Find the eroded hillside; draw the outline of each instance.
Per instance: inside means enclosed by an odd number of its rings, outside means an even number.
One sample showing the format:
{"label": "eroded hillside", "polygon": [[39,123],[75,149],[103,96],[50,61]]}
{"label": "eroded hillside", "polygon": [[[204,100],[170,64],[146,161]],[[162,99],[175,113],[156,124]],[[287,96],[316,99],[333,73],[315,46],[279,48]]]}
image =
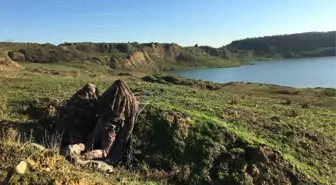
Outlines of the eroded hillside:
{"label": "eroded hillside", "polygon": [[85,62],[107,66],[111,69],[144,72],[156,72],[182,68],[219,67],[223,67],[240,65],[247,61],[264,60],[283,58],[316,57],[323,56],[335,56],[335,32],[316,32],[312,33],[303,33],[287,35],[271,36],[255,38],[251,38],[234,41],[228,45],[218,48],[207,46],[201,46],[183,47],[174,43],[139,43],[135,42],[129,43],[91,43],[87,42],[77,43],[65,43],[58,45],[49,44],[19,43],[0,43],[0,48],[1,54],[16,62],[53,63],[64,63],[72,65]]}
{"label": "eroded hillside", "polygon": [[131,71],[152,72],[163,71],[177,68],[211,66],[225,66],[236,65],[238,64],[223,58],[212,56],[208,54],[200,48],[196,47],[182,47],[176,44],[169,44],[149,43],[145,44],[131,43],[66,43],[58,45],[46,44],[20,43],[1,43],[0,46],[3,50],[7,50],[8,57],[17,62],[51,63],[72,63],[89,61],[90,62],[108,66],[113,69],[121,69]]}

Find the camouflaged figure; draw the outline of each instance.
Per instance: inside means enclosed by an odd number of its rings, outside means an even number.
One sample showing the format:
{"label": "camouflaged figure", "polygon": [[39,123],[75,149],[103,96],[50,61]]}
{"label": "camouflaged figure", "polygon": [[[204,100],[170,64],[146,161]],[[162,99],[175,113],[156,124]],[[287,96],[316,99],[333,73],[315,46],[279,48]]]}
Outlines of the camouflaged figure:
{"label": "camouflaged figure", "polygon": [[127,142],[133,129],[136,116],[138,112],[139,105],[138,101],[134,95],[123,81],[117,80],[110,88],[103,93],[101,97],[97,106],[97,110],[99,114],[98,122],[95,130],[92,134],[86,145],[87,147],[91,148],[94,146],[99,146],[99,148],[88,152],[84,154],[84,158],[88,159],[107,158],[109,155],[113,146],[114,150],[113,152],[113,156],[117,156],[118,159],[121,159],[126,146],[126,142]]}
{"label": "camouflaged figure", "polygon": [[62,134],[62,139],[61,143],[63,147],[64,146],[81,143],[85,143],[87,137],[94,129],[97,121],[96,116],[96,107],[98,99],[98,90],[95,85],[88,83],[81,89],[73,95],[67,103],[63,111],[61,111],[59,121],[56,127]]}

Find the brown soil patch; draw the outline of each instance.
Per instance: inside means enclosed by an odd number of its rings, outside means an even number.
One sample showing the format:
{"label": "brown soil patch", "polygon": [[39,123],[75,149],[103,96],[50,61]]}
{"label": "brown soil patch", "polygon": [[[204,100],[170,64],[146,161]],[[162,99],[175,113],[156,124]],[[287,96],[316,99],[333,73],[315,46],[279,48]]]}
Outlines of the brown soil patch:
{"label": "brown soil patch", "polygon": [[22,69],[24,68],[15,62],[7,59],[8,58],[0,57],[0,71],[17,71]]}

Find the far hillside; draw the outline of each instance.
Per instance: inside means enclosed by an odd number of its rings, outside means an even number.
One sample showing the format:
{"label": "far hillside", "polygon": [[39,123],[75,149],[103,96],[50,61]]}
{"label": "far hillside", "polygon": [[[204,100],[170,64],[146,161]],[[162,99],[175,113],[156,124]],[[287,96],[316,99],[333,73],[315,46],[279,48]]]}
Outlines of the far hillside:
{"label": "far hillside", "polygon": [[0,57],[10,59],[16,62],[51,63],[61,63],[76,66],[100,66],[115,70],[146,72],[159,72],[177,69],[209,67],[225,67],[241,65],[248,61],[265,60],[284,58],[315,57],[326,56],[335,56],[335,31],[330,32],[314,32],[275,36],[269,36],[257,38],[251,38],[234,41],[230,44],[219,48],[215,48],[208,46],[196,46],[184,47],[174,43],[139,43],[135,42],[121,43],[93,43],[89,42],[73,43],[65,43],[57,45],[49,44],[0,42]]}
{"label": "far hillside", "polygon": [[234,41],[229,44],[225,48],[234,52],[239,50],[248,51],[253,51],[255,55],[268,56],[277,56],[286,58],[301,57],[331,56],[335,56],[335,41],[336,31],[331,31],[329,32],[312,32],[293,34],[285,35],[269,36],[254,38],[250,38]]}
{"label": "far hillside", "polygon": [[182,68],[212,67],[233,66],[238,64],[238,62],[212,56],[206,53],[201,49],[197,47],[183,47],[173,43],[142,43],[142,44],[134,42],[130,43],[93,43],[89,42],[75,43],[65,43],[57,45],[46,43],[47,44],[29,43],[16,43],[0,42],[0,51],[12,60],[18,62],[47,63],[60,63],[79,66],[77,64],[94,64],[97,66],[102,65],[115,70],[137,71],[146,72],[156,72]]}

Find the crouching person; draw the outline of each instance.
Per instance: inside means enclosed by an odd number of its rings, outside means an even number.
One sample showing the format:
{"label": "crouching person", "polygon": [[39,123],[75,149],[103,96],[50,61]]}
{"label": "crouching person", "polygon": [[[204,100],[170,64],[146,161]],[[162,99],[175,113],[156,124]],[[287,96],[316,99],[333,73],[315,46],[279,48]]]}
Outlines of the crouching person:
{"label": "crouching person", "polygon": [[99,95],[98,90],[95,85],[88,83],[81,89],[74,94],[66,104],[64,108],[60,111],[59,120],[56,125],[56,129],[62,134],[61,143],[61,154],[65,155],[71,158],[73,154],[79,155],[85,148],[84,144],[87,140],[88,135],[92,132],[96,126],[97,120],[96,111],[96,107]]}
{"label": "crouching person", "polygon": [[[103,93],[99,101],[97,106],[98,118],[98,122],[96,128],[93,133],[89,136],[85,146],[92,149],[85,153],[83,159],[106,159],[114,155],[115,161],[120,161],[122,157],[126,143],[130,137],[131,133],[133,129],[136,116],[138,112],[139,105],[138,101],[134,95],[123,81],[117,80],[114,84]],[[113,147],[113,153],[112,155],[111,151]]]}

